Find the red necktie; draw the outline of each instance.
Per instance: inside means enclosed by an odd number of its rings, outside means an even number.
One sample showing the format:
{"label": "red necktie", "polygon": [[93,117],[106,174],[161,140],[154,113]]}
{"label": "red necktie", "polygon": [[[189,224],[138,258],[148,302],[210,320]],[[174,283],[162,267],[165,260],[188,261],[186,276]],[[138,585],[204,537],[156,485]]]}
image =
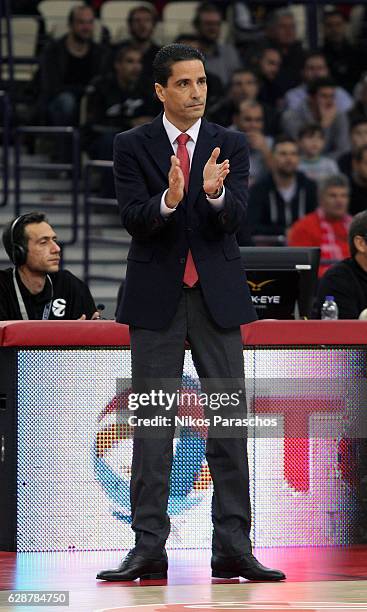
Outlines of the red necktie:
{"label": "red necktie", "polygon": [[[176,155],[180,161],[180,165],[184,176],[185,188],[186,193],[188,193],[189,178],[190,172],[190,160],[186,145],[190,138],[187,134],[183,133],[176,138],[178,146]],[[194,286],[198,280],[198,276],[191,252],[189,249],[186,263],[183,282],[190,287]]]}

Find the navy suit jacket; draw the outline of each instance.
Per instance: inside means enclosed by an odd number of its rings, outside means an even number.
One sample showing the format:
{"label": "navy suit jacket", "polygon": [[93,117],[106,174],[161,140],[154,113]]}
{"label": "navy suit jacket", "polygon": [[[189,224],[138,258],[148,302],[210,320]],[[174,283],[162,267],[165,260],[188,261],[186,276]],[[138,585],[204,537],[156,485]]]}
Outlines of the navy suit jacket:
{"label": "navy suit jacket", "polygon": [[[160,115],[153,122],[117,135],[114,144],[114,168],[116,191],[123,225],[132,236],[123,295],[117,308],[116,321],[149,329],[163,329],[169,325],[175,314],[181,294],[186,258],[190,247],[199,276],[205,302],[214,321],[222,328],[230,328],[256,319],[235,234],[243,222],[247,205],[249,160],[246,140],[243,134],[231,131],[203,119],[191,164],[188,194],[171,215],[163,217],[160,212],[161,196],[168,186],[168,174],[173,151]],[[222,149],[219,160],[230,159],[230,172],[225,181],[225,201],[223,209],[218,211],[207,201],[203,188],[203,168],[216,145]]]}

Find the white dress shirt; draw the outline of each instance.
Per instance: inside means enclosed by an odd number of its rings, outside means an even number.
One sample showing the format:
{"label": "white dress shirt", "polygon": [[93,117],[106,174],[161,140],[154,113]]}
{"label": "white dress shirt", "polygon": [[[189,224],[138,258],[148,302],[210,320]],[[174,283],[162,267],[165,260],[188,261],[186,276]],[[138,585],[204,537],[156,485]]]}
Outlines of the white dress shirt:
{"label": "white dress shirt", "polygon": [[[190,138],[186,145],[190,162],[190,168],[201,124],[201,118],[185,132]],[[182,132],[169,121],[164,112],[163,117],[163,124],[175,155],[177,154],[178,143],[176,139]],[[224,186],[222,193],[219,197],[214,199],[207,196],[207,199],[214,208],[219,209],[223,208],[224,205],[225,189]],[[175,211],[177,207],[173,208],[169,208],[165,203],[165,197],[168,189],[162,194],[160,209],[162,216],[167,216]]]}

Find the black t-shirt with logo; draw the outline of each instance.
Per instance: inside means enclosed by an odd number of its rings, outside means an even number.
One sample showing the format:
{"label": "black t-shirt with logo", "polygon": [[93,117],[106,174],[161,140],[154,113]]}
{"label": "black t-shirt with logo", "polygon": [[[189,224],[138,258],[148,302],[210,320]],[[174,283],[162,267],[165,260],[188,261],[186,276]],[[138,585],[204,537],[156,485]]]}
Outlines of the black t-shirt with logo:
{"label": "black t-shirt with logo", "polygon": [[[21,281],[17,271],[16,275],[18,284],[28,316],[29,320],[42,320],[47,305],[51,302],[48,319],[53,320],[77,320],[85,313],[87,319],[91,318],[96,309],[94,301],[87,285],[67,270],[49,274],[50,281],[46,278],[45,286],[41,292],[35,295],[31,294]],[[21,320],[22,318],[13,280],[13,268],[0,271],[0,320]]]}

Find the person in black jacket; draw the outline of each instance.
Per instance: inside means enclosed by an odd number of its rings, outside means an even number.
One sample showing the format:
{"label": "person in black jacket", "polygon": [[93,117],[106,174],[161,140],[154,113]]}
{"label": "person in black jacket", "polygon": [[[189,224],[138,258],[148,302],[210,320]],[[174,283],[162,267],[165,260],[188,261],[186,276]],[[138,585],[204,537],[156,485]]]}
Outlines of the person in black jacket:
{"label": "person in black jacket", "polygon": [[32,212],[21,216],[8,223],[3,232],[3,240],[4,248],[15,267],[0,271],[0,320],[11,320],[32,319],[37,320],[96,319],[100,317],[87,285],[66,270],[60,271],[60,248],[54,230],[49,224],[44,214],[37,212]]}
{"label": "person in black jacket", "polygon": [[350,179],[351,186],[350,201],[350,210],[351,214],[355,214],[359,212],[364,211],[367,207],[367,145],[363,145],[359,149],[352,153],[352,173]]}
{"label": "person in black jacket", "polygon": [[273,147],[273,168],[271,174],[254,184],[250,191],[249,199],[248,218],[252,234],[277,235],[284,235],[287,228],[304,215],[314,210],[317,205],[317,190],[316,183],[307,178],[303,173],[297,171],[299,160],[298,144],[287,136],[280,136],[275,141]]}
{"label": "person in black jacket", "polygon": [[313,313],[313,318],[320,318],[322,305],[325,300],[326,296],[332,295],[337,303],[339,314],[339,319],[367,319],[367,210],[356,214],[349,228],[349,240],[351,257],[340,262],[329,268],[322,278],[319,285]]}
{"label": "person in black jacket", "polygon": [[160,110],[159,103],[147,90],[146,85],[142,79],[142,52],[132,46],[124,46],[117,51],[113,65],[113,70],[107,74],[96,77],[88,87],[87,96],[87,120],[84,130],[85,146],[91,157],[95,159],[112,160],[113,139],[117,133],[131,128],[138,124],[150,121]]}
{"label": "person in black jacket", "polygon": [[[117,198],[123,225],[132,236],[125,284],[115,319],[130,325],[132,364],[132,385],[134,390],[176,387],[175,379],[181,381],[186,338],[190,341],[195,367],[199,376],[221,389],[223,379],[243,385],[243,350],[239,324],[256,319],[245,277],[235,233],[242,221],[247,205],[248,154],[244,135],[208,122],[203,118],[207,89],[203,55],[189,46],[174,44],[161,48],[154,62],[155,91],[165,111],[151,123],[120,134],[115,138],[114,165]],[[135,535],[135,546],[116,569],[99,571],[97,578],[109,581],[126,581],[141,578],[166,579],[168,563],[164,545],[171,529],[167,509],[170,472],[172,467],[175,406],[170,421],[158,429],[159,441],[140,431],[134,438],[130,490],[132,525]],[[266,568],[253,557],[250,539],[250,505],[246,442],[244,433],[226,438],[207,435],[206,454],[214,485],[212,509],[213,531],[212,576],[217,577],[245,577],[251,580],[284,580],[283,572]],[[146,412],[152,417],[156,411],[151,403]]]}
{"label": "person in black jacket", "polygon": [[[99,76],[88,86],[87,101],[87,121],[83,129],[83,145],[91,159],[106,160],[112,161],[113,151],[113,140],[117,133],[148,122],[160,111],[159,101],[150,93],[142,76],[142,52],[133,46],[123,46],[117,51],[113,65],[113,71],[103,76]],[[105,168],[101,177],[100,196],[106,198],[114,198],[115,196],[112,168]]]}
{"label": "person in black jacket", "polygon": [[349,40],[348,31],[348,23],[342,12],[337,9],[325,10],[323,22],[323,44],[322,51],[327,61],[332,77],[336,80],[337,84],[352,93],[356,83],[359,79],[362,72],[367,67],[366,58],[366,46],[364,42],[353,43]]}
{"label": "person in black jacket", "polygon": [[61,126],[68,125],[77,125],[79,121],[79,104],[88,84],[101,70],[104,58],[104,51],[102,46],[93,42],[94,14],[92,9],[87,6],[78,6],[71,11],[68,20],[70,32],[62,37],[49,43],[40,58],[40,90],[39,111],[43,122]]}

